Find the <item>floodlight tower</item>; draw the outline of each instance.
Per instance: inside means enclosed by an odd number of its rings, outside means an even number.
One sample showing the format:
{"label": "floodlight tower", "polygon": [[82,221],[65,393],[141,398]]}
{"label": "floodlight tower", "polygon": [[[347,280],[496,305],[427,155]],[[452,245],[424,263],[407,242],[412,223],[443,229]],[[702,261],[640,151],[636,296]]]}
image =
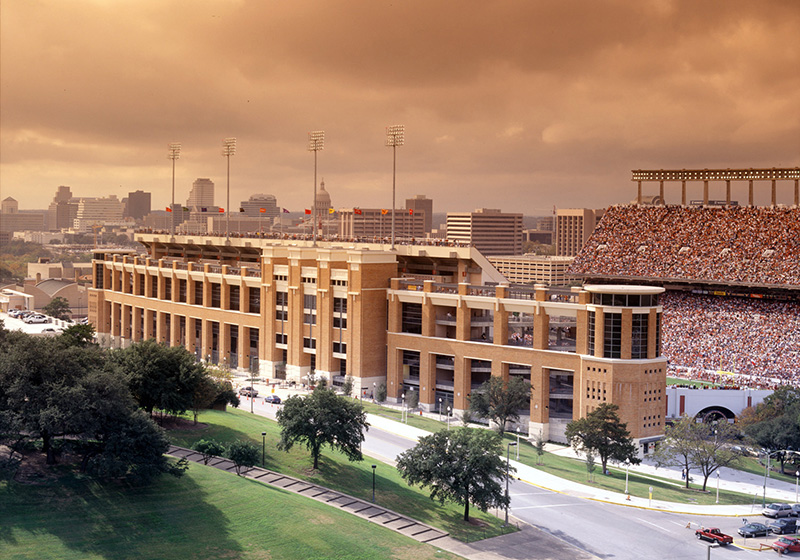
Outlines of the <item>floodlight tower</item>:
{"label": "floodlight tower", "polygon": [[175,218],[174,214],[175,204],[175,162],[180,157],[181,144],[176,142],[177,143],[170,143],[168,147],[168,159],[172,159],[172,196],[170,210],[171,208],[171,234],[174,238],[175,230]]}
{"label": "floodlight tower", "polygon": [[392,208],[391,231],[391,249],[395,250],[395,204],[396,182],[396,147],[404,145],[404,125],[394,125],[386,127],[387,140],[385,145],[393,148],[393,172],[392,195]]}
{"label": "floodlight tower", "polygon": [[229,225],[230,211],[230,157],[235,155],[236,145],[236,138],[226,138],[223,142],[223,146],[222,155],[227,158],[227,198],[225,211],[226,213],[226,240],[229,240],[230,229]]}
{"label": "floodlight tower", "polygon": [[317,218],[316,192],[317,180],[317,152],[322,150],[324,147],[324,131],[314,131],[308,133],[308,150],[314,152],[314,182],[312,212],[312,216],[313,246],[316,246],[317,236],[317,226],[316,222]]}

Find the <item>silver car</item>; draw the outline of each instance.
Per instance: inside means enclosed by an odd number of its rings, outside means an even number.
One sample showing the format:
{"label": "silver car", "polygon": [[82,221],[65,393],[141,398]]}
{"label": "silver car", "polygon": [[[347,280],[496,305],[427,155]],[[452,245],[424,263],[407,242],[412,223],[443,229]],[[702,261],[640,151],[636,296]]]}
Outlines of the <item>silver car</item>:
{"label": "silver car", "polygon": [[762,515],[773,518],[785,517],[789,517],[795,515],[793,508],[789,504],[783,503],[771,503],[766,506],[762,511]]}

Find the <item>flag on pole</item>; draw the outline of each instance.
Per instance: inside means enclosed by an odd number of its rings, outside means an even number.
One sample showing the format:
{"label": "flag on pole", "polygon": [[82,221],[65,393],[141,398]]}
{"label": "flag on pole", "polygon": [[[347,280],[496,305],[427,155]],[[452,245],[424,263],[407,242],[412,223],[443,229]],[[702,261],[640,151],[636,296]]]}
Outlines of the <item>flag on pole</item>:
{"label": "flag on pole", "polygon": [[207,212],[208,210],[208,208],[206,207],[202,207],[201,210],[201,212]]}
{"label": "flag on pole", "polygon": [[384,215],[388,214],[388,209],[381,209],[381,214]]}
{"label": "flag on pole", "polygon": [[413,209],[409,209],[409,215],[413,215],[414,211]]}
{"label": "flag on pole", "polygon": [[170,207],[166,207],[166,211],[169,212],[173,212],[172,208]]}
{"label": "flag on pole", "polygon": [[244,213],[245,211],[246,210],[242,207],[240,207],[239,210],[240,213]]}
{"label": "flag on pole", "polygon": [[305,214],[310,215],[312,213],[311,210],[312,209],[305,209]]}
{"label": "flag on pole", "polygon": [[357,215],[362,215],[362,210],[359,208],[355,208],[354,210],[354,214]]}
{"label": "flag on pole", "polygon": [[187,212],[191,210],[189,208],[184,206],[183,208],[182,206],[182,211]]}
{"label": "flag on pole", "polygon": [[333,214],[335,213],[335,209],[331,208],[329,208],[328,212],[329,214]]}
{"label": "flag on pole", "polygon": [[282,209],[283,213],[290,213],[290,211],[288,209],[284,208]]}
{"label": "flag on pole", "polygon": [[218,213],[224,213],[225,211],[225,209],[220,207],[218,211],[220,212]]}
{"label": "flag on pole", "polygon": [[259,211],[261,213],[266,213],[266,209],[264,208],[260,208]]}

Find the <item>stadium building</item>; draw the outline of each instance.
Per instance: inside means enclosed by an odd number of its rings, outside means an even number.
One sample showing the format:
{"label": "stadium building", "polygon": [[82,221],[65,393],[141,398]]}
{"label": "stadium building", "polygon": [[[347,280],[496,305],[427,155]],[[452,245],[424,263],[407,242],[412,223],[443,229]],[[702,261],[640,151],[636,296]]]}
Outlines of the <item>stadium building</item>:
{"label": "stadium building", "polygon": [[[667,289],[661,300],[663,307],[663,354],[669,361],[669,371],[682,376],[712,380],[740,387],[763,388],[800,383],[800,215],[798,187],[800,168],[789,169],[634,171],[633,180],[638,183],[638,201],[642,199],[642,181],[657,181],[660,185],[660,199],[664,199],[665,183],[681,182],[681,205],[644,206],[635,204],[609,208],[569,271],[586,282],[659,286]],[[772,205],[762,207],[752,206],[754,181],[770,181]],[[748,181],[750,206],[738,206],[731,198],[731,181]],[[686,183],[702,182],[703,198],[701,205],[686,205]],[[780,182],[793,184],[793,206],[778,205],[777,195]],[[725,200],[710,200],[709,182],[725,182]]]}
{"label": "stadium building", "polygon": [[305,383],[312,372],[339,386],[349,374],[359,394],[369,396],[385,383],[389,401],[400,403],[409,390],[418,391],[421,408],[456,415],[467,409],[470,393],[491,377],[519,376],[531,382],[531,401],[521,420],[522,429],[562,442],[566,424],[604,403],[615,403],[643,454],[664,431],[666,361],[660,354],[661,287],[646,286],[585,286],[568,289],[510,285],[475,247],[400,243],[393,252],[388,244],[278,239],[241,234],[226,241],[225,237],[137,233],[147,253],[95,251],[93,285],[90,294],[90,317],[103,344],[119,348],[150,337],[169,345],[182,345],[202,360],[242,370],[257,371],[264,377]]}

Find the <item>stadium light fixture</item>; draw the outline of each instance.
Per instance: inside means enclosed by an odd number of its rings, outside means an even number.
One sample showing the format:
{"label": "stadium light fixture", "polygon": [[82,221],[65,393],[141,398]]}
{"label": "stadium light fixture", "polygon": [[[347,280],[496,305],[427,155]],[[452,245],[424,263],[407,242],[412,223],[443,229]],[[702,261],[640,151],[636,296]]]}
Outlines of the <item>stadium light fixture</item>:
{"label": "stadium light fixture", "polygon": [[400,146],[404,145],[404,125],[393,125],[386,127],[387,140],[385,145],[392,148],[393,154],[393,170],[392,193],[392,206],[391,229],[391,249],[395,250],[395,205],[396,183],[396,148]]}
{"label": "stadium light fixture", "polygon": [[316,199],[317,175],[317,152],[322,150],[324,147],[324,131],[314,131],[308,133],[308,150],[314,152],[314,182],[312,208],[312,218],[313,246],[316,246],[317,238],[317,203]]}

